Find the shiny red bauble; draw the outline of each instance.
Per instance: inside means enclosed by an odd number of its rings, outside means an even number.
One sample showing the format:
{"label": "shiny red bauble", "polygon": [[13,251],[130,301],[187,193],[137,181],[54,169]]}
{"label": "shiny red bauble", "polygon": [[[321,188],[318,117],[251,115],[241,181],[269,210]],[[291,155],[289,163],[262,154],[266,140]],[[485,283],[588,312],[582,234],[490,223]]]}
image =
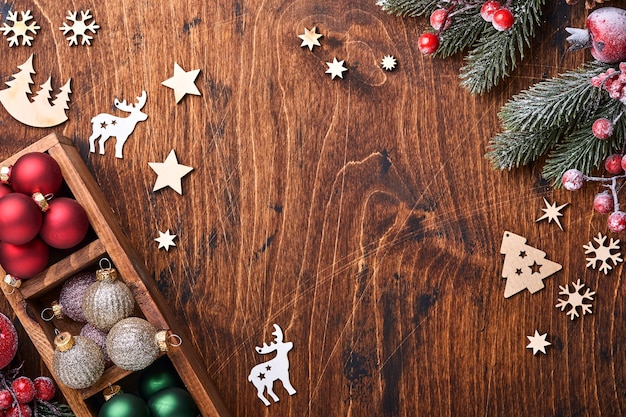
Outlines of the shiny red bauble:
{"label": "shiny red bauble", "polygon": [[10,181],[14,191],[20,193],[31,195],[35,193],[40,193],[45,196],[54,195],[59,191],[62,183],[62,175],[60,167],[54,158],[45,153],[39,152],[32,152],[24,155],[16,161],[11,170]]}
{"label": "shiny red bauble", "polygon": [[42,212],[33,199],[23,194],[15,193],[10,193],[0,199],[0,241],[18,245],[24,244],[30,241],[39,233],[42,223]]}
{"label": "shiny red bauble", "polygon": [[49,245],[54,248],[63,249],[74,247],[84,239],[87,233],[89,226],[89,221],[86,213],[83,207],[74,199],[63,197],[53,199],[49,203],[49,207],[43,217],[43,221],[40,233],[41,238]]}
{"label": "shiny red bauble", "polygon": [[7,273],[19,279],[27,279],[32,277],[45,269],[47,265],[49,257],[49,246],[38,237],[23,245],[15,245],[5,242],[0,242],[0,263]]}
{"label": "shiny red bauble", "polygon": [[[9,318],[0,312],[0,369],[5,368],[13,360],[18,348],[18,338],[16,330],[13,324]],[[2,400],[2,396],[0,396],[0,404]]]}

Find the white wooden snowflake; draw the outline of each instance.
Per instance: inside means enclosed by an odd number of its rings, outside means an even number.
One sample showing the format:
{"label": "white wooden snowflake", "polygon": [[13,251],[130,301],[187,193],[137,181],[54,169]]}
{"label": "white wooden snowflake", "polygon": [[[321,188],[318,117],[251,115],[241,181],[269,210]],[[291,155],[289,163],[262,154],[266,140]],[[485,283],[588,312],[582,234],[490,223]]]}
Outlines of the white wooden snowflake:
{"label": "white wooden snowflake", "polygon": [[67,35],[71,30],[72,35],[66,38],[69,42],[69,46],[78,45],[78,36],[81,36],[81,45],[91,45],[92,36],[87,33],[89,31],[95,35],[96,30],[100,28],[94,21],[88,24],[85,22],[93,18],[89,10],[85,11],[81,11],[81,18],[78,17],[78,11],[73,11],[75,12],[68,11],[68,16],[65,18],[73,24],[71,26],[64,22],[62,27],[58,28],[64,33],[62,34]]}
{"label": "white wooden snowflake", "polygon": [[13,23],[11,26],[5,22],[0,29],[6,37],[10,32],[12,35],[7,38],[10,48],[19,44],[19,37],[22,36],[22,45],[31,46],[31,41],[35,38],[28,33],[35,35],[40,28],[35,21],[28,23],[33,17],[30,10],[20,12],[21,16],[21,20],[18,16],[18,12],[12,11],[8,11],[6,21]]}
{"label": "white wooden snowflake", "polygon": [[586,300],[593,301],[593,297],[596,293],[587,288],[584,294],[580,294],[580,290],[586,285],[581,283],[579,278],[576,284],[572,282],[573,290],[571,293],[569,289],[569,285],[564,286],[559,286],[560,290],[559,295],[564,295],[568,296],[567,300],[558,299],[559,303],[555,306],[563,311],[567,308],[568,304],[572,308],[565,314],[570,315],[572,321],[576,317],[580,317],[576,307],[581,307],[582,314],[592,313],[591,309],[592,305],[584,302]]}
{"label": "white wooden snowflake", "polygon": [[590,257],[586,258],[588,267],[596,268],[598,262],[601,262],[600,271],[602,271],[606,274],[613,268],[609,263],[610,260],[614,266],[623,261],[621,257],[621,253],[611,253],[612,250],[620,250],[620,245],[619,247],[620,240],[614,240],[612,237],[607,247],[604,244],[608,236],[603,236],[602,233],[598,233],[598,236],[593,239],[600,245],[596,248],[591,241],[587,245],[583,245],[586,254],[594,253],[594,257]]}

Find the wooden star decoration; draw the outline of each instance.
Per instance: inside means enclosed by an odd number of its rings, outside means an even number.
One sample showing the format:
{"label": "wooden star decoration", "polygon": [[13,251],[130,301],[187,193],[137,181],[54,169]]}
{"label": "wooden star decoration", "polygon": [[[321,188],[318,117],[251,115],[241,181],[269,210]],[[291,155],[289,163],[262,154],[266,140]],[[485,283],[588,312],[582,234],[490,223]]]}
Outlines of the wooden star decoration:
{"label": "wooden star decoration", "polygon": [[156,191],[168,186],[176,191],[177,193],[182,195],[182,190],[181,179],[186,175],[193,170],[193,168],[185,165],[179,164],[174,150],[171,150],[165,161],[161,163],[155,162],[149,162],[149,166],[156,172],[158,176],[154,186],[153,191]]}
{"label": "wooden star decoration", "polygon": [[553,220],[557,225],[563,232],[563,228],[560,222],[559,217],[563,216],[561,210],[569,204],[567,203],[557,207],[557,203],[550,204],[545,197],[543,198],[546,208],[540,209],[545,213],[541,217],[536,220],[536,222],[542,221],[547,219],[550,224]]}
{"label": "wooden star decoration", "polygon": [[529,349],[533,348],[533,354],[535,355],[539,352],[546,354],[545,348],[552,344],[546,340],[547,336],[547,333],[540,335],[536,329],[534,335],[535,336],[527,336],[530,342],[530,343],[525,347]]}
{"label": "wooden star decoration", "polygon": [[331,74],[332,79],[333,79],[337,76],[343,79],[343,72],[347,71],[347,68],[342,64],[344,64],[344,60],[338,61],[336,57],[335,57],[332,62],[327,62],[328,68],[326,72],[326,73]]}
{"label": "wooden star decoration", "polygon": [[387,71],[393,71],[395,68],[397,64],[396,58],[390,55],[385,55],[387,56],[384,56],[381,62],[381,67]]}
{"label": "wooden star decoration", "polygon": [[318,40],[320,38],[324,35],[316,33],[316,27],[313,27],[310,31],[306,28],[304,29],[305,33],[298,36],[302,41],[301,47],[308,47],[312,51],[315,46],[321,46]]}
{"label": "wooden star decoration", "polygon": [[186,71],[175,62],[174,65],[174,76],[162,82],[162,85],[173,89],[175,94],[176,104],[187,94],[202,95],[195,84],[195,81],[201,69]]}
{"label": "wooden star decoration", "polygon": [[178,236],[174,234],[171,234],[169,229],[167,229],[165,233],[158,231],[160,237],[153,239],[159,243],[158,249],[164,248],[167,252],[171,246],[176,246],[175,242],[174,244],[174,239]]}

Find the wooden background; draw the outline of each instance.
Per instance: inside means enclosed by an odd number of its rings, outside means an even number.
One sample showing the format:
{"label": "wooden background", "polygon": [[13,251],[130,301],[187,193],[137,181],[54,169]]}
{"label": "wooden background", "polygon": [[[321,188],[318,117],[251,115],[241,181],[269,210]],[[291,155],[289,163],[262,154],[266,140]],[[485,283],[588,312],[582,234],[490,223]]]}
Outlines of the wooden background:
{"label": "wooden background", "polygon": [[[564,26],[584,26],[584,6],[548,0],[541,30],[520,67],[501,86],[482,96],[472,96],[457,85],[461,58],[440,60],[422,56],[415,45],[427,19],[389,17],[372,0],[304,1],[90,1],[26,0],[13,3],[0,1],[0,11],[31,9],[41,28],[31,47],[9,48],[5,39],[0,39],[0,75],[4,83],[33,52],[37,86],[51,76],[55,91],[71,76],[73,89],[67,122],[52,129],[24,127],[0,107],[0,161],[52,131],[72,138],[114,209],[121,224],[175,312],[189,324],[191,336],[232,416],[621,416],[626,414],[626,308],[620,266],[608,276],[585,268],[584,244],[606,229],[605,218],[592,212],[592,198],[598,190],[593,184],[576,193],[553,189],[540,178],[541,164],[509,172],[494,172],[483,157],[489,139],[500,130],[496,112],[510,96],[538,81],[576,67],[591,57],[588,53],[566,53]],[[564,269],[544,281],[547,288],[533,295],[525,292],[504,300],[500,243],[505,229],[521,235]],[[278,323],[295,346],[291,354],[291,380],[298,393],[291,397],[278,385],[280,402],[265,408],[247,377],[251,367],[264,360],[253,348],[271,340],[272,323]],[[124,148],[125,159],[115,159],[111,138],[104,156],[89,153],[90,119],[100,112],[114,112],[113,98],[132,100],[146,89],[148,121],[140,123]],[[560,286],[579,278],[597,292],[592,314],[573,321],[555,307]],[[68,11],[88,9],[101,27],[90,47],[70,47],[59,29]],[[152,192],[156,176],[147,162],[162,162],[173,148],[180,162],[196,169],[183,179],[183,196],[169,189]],[[186,96],[177,106],[173,91],[160,83],[173,75],[174,61],[187,70],[202,69],[196,83],[203,96]],[[544,205],[542,198],[570,205],[564,211],[564,232],[548,222],[535,223]],[[553,343],[545,355],[534,356],[525,344],[537,328]],[[297,35],[314,26],[324,35],[318,49],[301,48]],[[333,56],[345,61],[349,70],[341,81],[324,73]],[[178,235],[175,249],[158,251],[154,238],[167,229]],[[41,371],[22,332],[20,353],[34,373]],[[378,63],[388,53],[400,62],[395,72],[383,72]],[[0,299],[0,310],[10,314],[7,302]]]}

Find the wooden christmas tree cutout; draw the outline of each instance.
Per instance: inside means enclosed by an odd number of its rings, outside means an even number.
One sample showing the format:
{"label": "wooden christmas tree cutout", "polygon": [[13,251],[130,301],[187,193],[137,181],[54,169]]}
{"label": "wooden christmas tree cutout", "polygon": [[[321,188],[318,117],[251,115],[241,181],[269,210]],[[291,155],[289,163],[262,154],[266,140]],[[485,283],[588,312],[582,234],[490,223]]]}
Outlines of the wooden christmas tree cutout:
{"label": "wooden christmas tree cutout", "polygon": [[12,76],[14,77],[5,83],[10,87],[0,91],[0,102],[11,116],[23,124],[34,127],[52,127],[64,122],[68,119],[66,112],[68,108],[71,78],[61,88],[58,95],[50,102],[52,88],[50,78],[43,84],[31,101],[28,97],[31,93],[30,85],[34,83],[31,76],[36,74],[33,67],[33,55],[31,54],[27,61],[18,67],[20,71]]}
{"label": "wooden christmas tree cutout", "polygon": [[507,279],[505,288],[504,297],[508,298],[526,289],[532,294],[544,288],[543,280],[562,269],[561,265],[546,259],[546,253],[530,246],[526,245],[526,239],[509,231],[505,231],[503,237],[500,253],[505,255],[504,263],[502,273],[502,277]]}

